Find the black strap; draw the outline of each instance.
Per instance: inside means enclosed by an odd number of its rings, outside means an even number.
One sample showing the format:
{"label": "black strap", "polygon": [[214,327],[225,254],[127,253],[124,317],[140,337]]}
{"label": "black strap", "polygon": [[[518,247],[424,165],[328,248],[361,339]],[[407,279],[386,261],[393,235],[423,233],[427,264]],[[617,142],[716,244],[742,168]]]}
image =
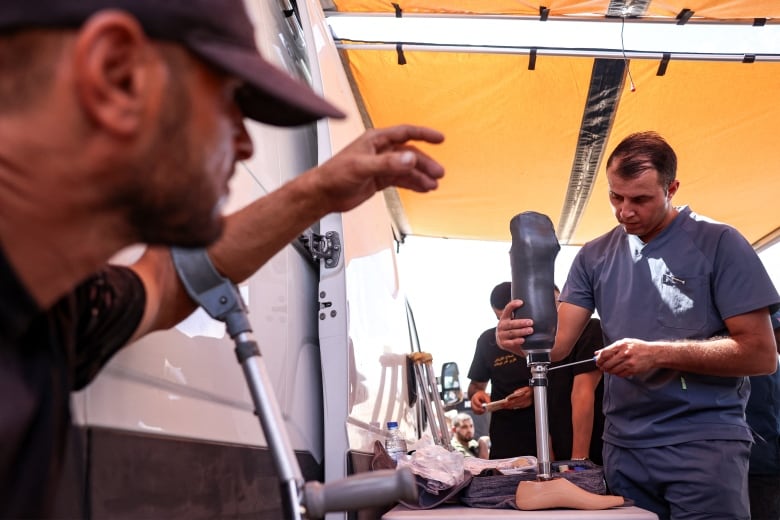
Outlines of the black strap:
{"label": "black strap", "polygon": [[685,7],[676,17],[678,21],[676,25],[683,25],[687,23],[693,15],[694,11]]}
{"label": "black strap", "polygon": [[663,56],[656,74],[658,76],[664,76],[666,72],[671,55],[670,53],[663,53]]}

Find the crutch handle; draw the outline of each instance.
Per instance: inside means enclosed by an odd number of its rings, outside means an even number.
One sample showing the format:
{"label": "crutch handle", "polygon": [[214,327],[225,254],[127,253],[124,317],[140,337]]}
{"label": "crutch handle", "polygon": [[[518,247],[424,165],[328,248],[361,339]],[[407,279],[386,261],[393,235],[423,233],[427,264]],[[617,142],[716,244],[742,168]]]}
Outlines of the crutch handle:
{"label": "crutch handle", "polygon": [[324,517],[325,513],[335,511],[353,511],[365,508],[388,504],[401,500],[409,502],[416,502],[418,498],[418,491],[415,476],[409,467],[402,467],[395,470],[382,470],[360,473],[337,481],[324,484],[314,481],[306,483],[304,487],[304,498],[307,517],[312,519]]}
{"label": "crutch handle", "polygon": [[432,354],[425,352],[415,352],[408,355],[413,362],[419,364],[424,364],[432,361]]}

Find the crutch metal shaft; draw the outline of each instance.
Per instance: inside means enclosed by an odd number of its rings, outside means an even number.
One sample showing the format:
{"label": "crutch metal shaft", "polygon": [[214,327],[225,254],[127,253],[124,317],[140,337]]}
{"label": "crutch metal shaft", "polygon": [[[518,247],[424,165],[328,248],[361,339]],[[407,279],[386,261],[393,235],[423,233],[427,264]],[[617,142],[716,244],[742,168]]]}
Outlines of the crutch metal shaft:
{"label": "crutch metal shaft", "polygon": [[419,358],[414,353],[412,357],[418,389],[421,395],[420,398],[423,404],[431,431],[433,439],[436,444],[440,444],[441,438],[434,414],[431,401],[430,392],[427,380],[423,367],[420,363]]}
{"label": "crutch metal shaft", "polygon": [[431,397],[438,420],[440,433],[440,438],[443,446],[449,449],[450,443],[450,433],[446,426],[446,421],[443,408],[440,397],[438,392],[438,388],[432,366],[432,356],[429,355],[426,359],[424,364],[428,378],[428,383],[432,393]]}
{"label": "crutch metal shaft", "polygon": [[244,373],[253,403],[278,473],[282,506],[286,519],[320,518],[328,511],[342,511],[390,503],[398,499],[415,501],[418,494],[414,475],[409,468],[402,468],[398,471],[387,470],[357,475],[323,485],[317,482],[304,482],[297,459],[284,429],[284,421],[257,344],[251,338],[252,331],[247,315],[247,309],[236,286],[217,272],[204,250],[173,248],[171,252],[176,270],[190,297],[212,317],[225,323],[228,333],[235,343],[235,351]]}

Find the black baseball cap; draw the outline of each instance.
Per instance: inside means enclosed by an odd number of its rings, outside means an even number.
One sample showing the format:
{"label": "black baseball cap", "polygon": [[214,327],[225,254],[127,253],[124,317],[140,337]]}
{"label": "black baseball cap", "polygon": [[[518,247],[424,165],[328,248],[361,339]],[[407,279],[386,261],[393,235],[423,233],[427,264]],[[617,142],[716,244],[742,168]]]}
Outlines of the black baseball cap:
{"label": "black baseball cap", "polygon": [[315,93],[311,88],[265,60],[258,51],[254,37],[254,28],[247,13],[243,0],[2,0],[0,11],[0,34],[26,28],[78,27],[93,14],[101,10],[116,9],[127,12],[136,17],[150,38],[180,43],[205,62],[244,81],[246,85],[237,93],[237,102],[246,117],[277,126],[294,126],[312,122],[324,117],[345,117],[341,111]]}

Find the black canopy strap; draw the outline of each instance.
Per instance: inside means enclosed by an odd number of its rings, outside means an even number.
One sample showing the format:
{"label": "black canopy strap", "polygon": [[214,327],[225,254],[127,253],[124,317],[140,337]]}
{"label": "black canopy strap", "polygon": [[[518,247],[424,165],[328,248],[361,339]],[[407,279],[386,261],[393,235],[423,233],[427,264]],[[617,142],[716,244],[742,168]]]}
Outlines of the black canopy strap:
{"label": "black canopy strap", "polygon": [[752,25],[756,27],[762,27],[766,25],[767,19],[765,18],[755,18]]}
{"label": "black canopy strap", "polygon": [[531,48],[529,54],[528,70],[535,70],[536,61],[537,55],[537,49],[535,48]]}
{"label": "black canopy strap", "polygon": [[745,54],[743,58],[742,63],[751,64],[749,63],[754,63],[756,60],[756,55],[754,54]]}
{"label": "black canopy strap", "polygon": [[671,57],[671,53],[663,53],[663,55],[658,68],[656,75],[659,76],[664,76],[667,70],[668,64]]}
{"label": "black canopy strap", "polygon": [[400,43],[396,43],[397,59],[397,63],[400,65],[404,65],[407,63],[403,50],[403,44],[399,42]]}
{"label": "black canopy strap", "polygon": [[[398,65],[405,65],[407,62],[403,50],[401,42],[397,43],[396,42],[397,60]],[[402,9],[398,3],[392,3],[395,10],[395,18],[402,18],[403,14]]]}
{"label": "black canopy strap", "polygon": [[693,15],[694,11],[685,7],[676,17],[678,21],[676,25],[682,25],[686,24]]}
{"label": "black canopy strap", "polygon": [[540,21],[545,21],[548,19],[550,12],[550,8],[544,6],[540,6],[539,9],[540,17]]}

